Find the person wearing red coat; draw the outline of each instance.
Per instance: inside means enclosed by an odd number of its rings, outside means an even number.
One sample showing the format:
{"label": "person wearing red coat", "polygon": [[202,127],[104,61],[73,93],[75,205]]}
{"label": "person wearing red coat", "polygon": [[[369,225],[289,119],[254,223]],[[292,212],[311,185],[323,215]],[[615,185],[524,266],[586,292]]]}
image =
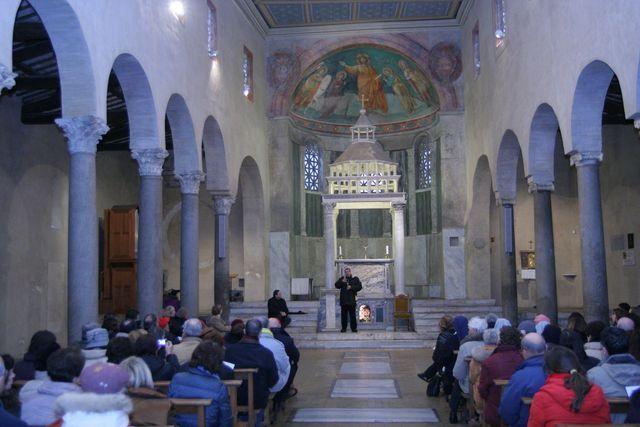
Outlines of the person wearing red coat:
{"label": "person wearing red coat", "polygon": [[509,379],[518,367],[524,360],[520,351],[520,346],[521,336],[520,331],[512,327],[503,327],[500,333],[500,339],[499,344],[491,356],[482,363],[478,387],[479,394],[485,401],[484,415],[486,424],[493,426],[500,426],[499,408],[501,396],[501,388],[493,383],[495,379]]}
{"label": "person wearing red coat", "polygon": [[576,355],[570,350],[557,345],[545,355],[544,369],[548,376],[544,386],[533,396],[527,427],[554,427],[559,424],[607,424],[611,422],[609,405],[601,388],[588,382]]}

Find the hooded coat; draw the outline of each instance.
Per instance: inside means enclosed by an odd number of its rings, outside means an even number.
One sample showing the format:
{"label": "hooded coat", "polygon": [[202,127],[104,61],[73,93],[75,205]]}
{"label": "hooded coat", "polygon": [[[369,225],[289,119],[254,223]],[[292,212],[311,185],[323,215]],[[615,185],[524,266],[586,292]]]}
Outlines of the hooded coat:
{"label": "hooded coat", "polygon": [[486,423],[490,425],[500,425],[499,415],[498,410],[500,402],[501,392],[500,387],[494,384],[494,380],[499,379],[509,379],[523,360],[519,350],[516,346],[500,344],[494,351],[492,355],[483,362],[482,365],[478,387],[479,394],[485,401],[485,409],[484,413]]}
{"label": "hooded coat", "polygon": [[571,374],[551,374],[547,379],[544,386],[534,395],[531,406],[528,427],[554,427],[558,424],[606,424],[611,423],[609,405],[600,387],[594,384],[585,397],[578,413],[571,411],[571,405],[575,397],[575,392],[565,387],[564,382]]}
{"label": "hooded coat", "polygon": [[30,425],[47,425],[56,421],[58,417],[55,412],[55,402],[58,397],[65,393],[74,392],[82,392],[80,386],[74,383],[62,382],[56,382],[48,380],[43,381],[35,380],[25,384],[20,391],[21,411],[21,419]]}
{"label": "hooded coat", "polygon": [[544,385],[546,378],[543,368],[544,362],[544,355],[540,354],[529,358],[522,362],[511,377],[508,385],[503,389],[499,409],[499,413],[503,421],[510,426],[523,427],[527,425],[529,414],[529,407],[522,402],[522,397],[533,397],[536,392]]}
{"label": "hooded coat", "polygon": [[134,409],[131,401],[125,394],[66,393],[58,398],[56,402],[56,412],[61,415],[63,427],[85,427],[89,426],[112,427],[126,427],[130,424],[128,414]]}
{"label": "hooded coat", "polygon": [[[589,381],[601,387],[606,397],[627,397],[626,386],[640,385],[640,363],[632,355],[625,353],[610,356],[598,365],[587,372],[587,376]],[[617,413],[612,415],[612,419],[614,423],[623,423],[626,415]]]}

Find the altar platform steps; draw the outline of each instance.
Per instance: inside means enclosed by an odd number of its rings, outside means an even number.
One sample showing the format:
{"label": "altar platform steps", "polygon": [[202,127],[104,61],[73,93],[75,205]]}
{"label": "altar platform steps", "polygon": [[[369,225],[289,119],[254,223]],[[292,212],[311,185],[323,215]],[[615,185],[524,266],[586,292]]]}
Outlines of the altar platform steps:
{"label": "altar platform steps", "polygon": [[[287,305],[291,313],[301,311],[306,314],[291,314],[292,324],[286,329],[294,338],[299,334],[317,333],[318,317],[318,301],[287,301]],[[230,320],[237,318],[244,320],[245,322],[250,319],[261,316],[266,316],[268,313],[267,306],[267,302],[231,302]]]}

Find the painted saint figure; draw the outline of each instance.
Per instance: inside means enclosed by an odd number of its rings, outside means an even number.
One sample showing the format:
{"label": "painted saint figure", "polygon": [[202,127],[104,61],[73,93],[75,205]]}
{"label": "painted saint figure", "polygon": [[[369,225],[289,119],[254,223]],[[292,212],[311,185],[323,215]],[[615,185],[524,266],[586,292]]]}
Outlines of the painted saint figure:
{"label": "painted saint figure", "polygon": [[294,102],[294,106],[299,109],[307,107],[313,100],[328,71],[327,67],[325,65],[321,65],[318,69],[313,72],[306,80],[295,97]]}
{"label": "painted saint figure", "polygon": [[419,71],[412,68],[403,60],[398,60],[398,66],[403,72],[404,76],[422,100],[427,104],[432,105],[436,104],[433,100],[431,95],[429,91],[429,83],[425,78]]}
{"label": "painted saint figure", "polygon": [[325,96],[325,100],[320,114],[320,118],[326,118],[336,113],[342,111],[345,116],[350,98],[344,95],[347,79],[347,73],[343,70],[337,72],[335,76],[326,91]]}
{"label": "painted saint figure", "polygon": [[383,113],[388,113],[388,106],[386,97],[378,74],[371,64],[369,56],[363,53],[359,53],[356,57],[357,64],[352,66],[347,64],[343,61],[338,62],[346,72],[352,75],[356,76],[358,92],[359,97],[364,96],[366,110],[377,110]]}
{"label": "painted saint figure", "polygon": [[383,78],[386,84],[390,86],[403,107],[408,114],[412,114],[415,110],[415,102],[408,89],[406,85],[402,81],[394,72],[391,68],[385,67],[382,72]]}

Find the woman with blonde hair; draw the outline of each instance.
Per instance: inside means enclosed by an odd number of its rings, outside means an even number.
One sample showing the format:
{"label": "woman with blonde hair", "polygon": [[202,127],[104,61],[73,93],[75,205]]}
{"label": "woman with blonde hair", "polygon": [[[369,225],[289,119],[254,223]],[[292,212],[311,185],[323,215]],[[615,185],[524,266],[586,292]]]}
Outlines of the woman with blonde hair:
{"label": "woman with blonde hair", "polygon": [[131,425],[166,425],[169,411],[171,406],[167,396],[154,390],[154,383],[151,372],[144,360],[138,357],[132,356],[122,361],[119,365],[129,373],[129,379],[127,393],[132,400],[134,409],[130,417],[130,421]]}

